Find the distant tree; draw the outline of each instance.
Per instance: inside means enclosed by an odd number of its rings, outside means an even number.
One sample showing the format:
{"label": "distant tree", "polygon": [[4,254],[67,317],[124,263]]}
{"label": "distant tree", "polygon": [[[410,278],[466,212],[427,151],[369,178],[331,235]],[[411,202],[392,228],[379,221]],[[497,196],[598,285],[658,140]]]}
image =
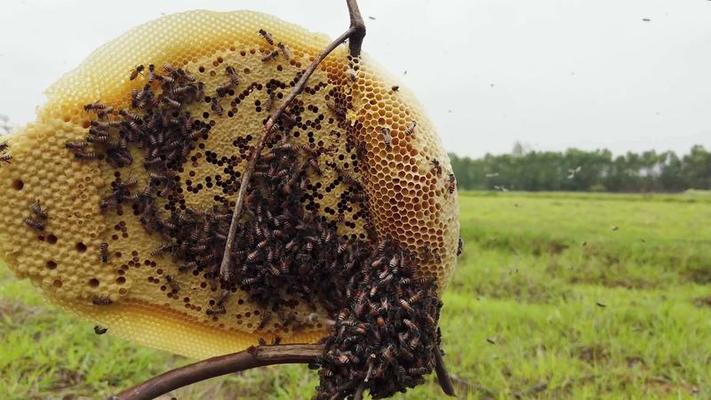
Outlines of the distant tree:
{"label": "distant tree", "polygon": [[454,171],[461,189],[479,190],[580,191],[643,192],[659,191],[677,192],[691,188],[711,190],[711,153],[702,146],[694,146],[689,154],[681,158],[671,151],[661,153],[651,150],[640,154],[632,152],[614,157],[609,150],[584,151],[577,149],[569,149],[564,152],[539,152],[528,149],[520,142],[516,142],[510,154],[497,155],[487,154],[483,158],[475,159],[450,154]]}

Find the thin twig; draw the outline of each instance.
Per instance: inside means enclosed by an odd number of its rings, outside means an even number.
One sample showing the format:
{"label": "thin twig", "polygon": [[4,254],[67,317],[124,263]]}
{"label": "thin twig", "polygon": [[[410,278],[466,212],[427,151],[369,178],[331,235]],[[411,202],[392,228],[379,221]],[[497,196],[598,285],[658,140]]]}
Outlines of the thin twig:
{"label": "thin twig", "polygon": [[435,368],[438,381],[444,393],[449,396],[456,396],[454,386],[444,364],[443,358],[440,350],[439,346],[435,346]]}
{"label": "thin twig", "polygon": [[178,388],[200,381],[227,374],[267,365],[282,364],[310,363],[317,361],[324,351],[324,345],[279,345],[277,346],[261,346],[236,353],[212,358],[169,371],[163,374],[154,377],[138,385],[109,398],[111,400],[147,400],[155,398]]}
{"label": "thin twig", "polygon": [[313,61],[307,68],[288,96],[272,114],[265,124],[262,136],[252,152],[248,165],[244,172],[238,193],[233,213],[220,268],[220,278],[224,281],[230,281],[230,267],[232,251],[238,223],[242,211],[244,200],[249,183],[259,157],[274,126],[288,106],[303,89],[309,78],[324,59],[335,49],[349,39],[350,54],[355,57],[359,56],[365,31],[365,26],[359,11],[356,0],[346,0],[350,17],[350,28],[329,44]]}

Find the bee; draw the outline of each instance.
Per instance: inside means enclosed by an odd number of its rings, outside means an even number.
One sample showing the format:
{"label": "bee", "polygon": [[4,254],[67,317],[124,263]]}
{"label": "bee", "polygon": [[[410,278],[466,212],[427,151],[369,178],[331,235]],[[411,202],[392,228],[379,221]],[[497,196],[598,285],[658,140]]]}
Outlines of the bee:
{"label": "bee", "polygon": [[407,369],[407,374],[412,375],[424,375],[430,373],[431,371],[429,368],[425,367],[414,367],[416,368],[411,368]]}
{"label": "bee", "polygon": [[398,92],[399,88],[399,86],[398,85],[394,85],[391,87],[391,91],[394,92]]}
{"label": "bee", "polygon": [[[392,269],[396,268],[397,266],[400,262],[400,257],[397,255],[394,256],[394,257],[390,259],[389,263],[389,267]],[[383,279],[384,276],[382,275],[389,271],[385,270],[381,275],[380,279]]]}
{"label": "bee", "polygon": [[279,51],[277,50],[273,50],[262,57],[262,62],[266,62],[270,61],[274,59],[279,55]]}
{"label": "bee", "polygon": [[181,103],[167,96],[164,96],[161,101],[165,104],[171,107],[175,108],[179,108],[181,107]]}
{"label": "bee", "polygon": [[206,310],[206,314],[209,316],[216,316],[222,314],[226,314],[226,309],[224,305],[224,304],[218,302],[215,306],[214,308]]}
{"label": "bee", "polygon": [[462,254],[463,250],[464,243],[462,238],[460,237],[458,240],[457,256],[459,256]]}
{"label": "bee", "polygon": [[178,293],[180,290],[180,286],[176,280],[170,275],[166,275],[165,278],[173,293]]}
{"label": "bee", "polygon": [[227,66],[225,69],[227,75],[230,79],[230,83],[234,86],[238,85],[239,81],[239,78],[234,67],[232,66]]}
{"label": "bee", "polygon": [[226,69],[226,73],[229,78],[229,82],[217,88],[216,92],[220,97],[224,97],[229,91],[233,89],[238,85],[240,81],[238,76],[233,66],[227,66]]}
{"label": "bee", "polygon": [[136,79],[137,78],[140,73],[141,75],[145,68],[144,65],[139,65],[131,72],[130,79],[131,81]]}
{"label": "bee", "polygon": [[24,223],[31,228],[37,231],[43,231],[45,227],[45,223],[42,221],[38,221],[31,218],[24,218]]}
{"label": "bee", "polygon": [[70,149],[82,149],[90,144],[86,141],[69,141],[65,143],[65,148]]}
{"label": "bee", "polygon": [[152,83],[156,78],[155,72],[155,68],[154,64],[149,64],[148,69],[149,76],[148,81],[150,83]]}
{"label": "bee", "polygon": [[92,299],[92,303],[95,305],[102,305],[100,306],[109,305],[113,303],[113,301],[108,297],[96,296]]}
{"label": "bee", "polygon": [[357,79],[357,71],[354,69],[350,68],[347,70],[347,74],[351,81],[356,81]]}
{"label": "bee", "polygon": [[339,120],[343,120],[346,116],[346,108],[342,103],[328,101],[326,104],[329,109]]}
{"label": "bee", "polygon": [[108,328],[100,326],[101,325],[95,325],[94,328],[94,333],[97,335],[101,335],[105,334],[108,330]]}
{"label": "bee", "polygon": [[284,56],[287,60],[291,59],[292,54],[290,50],[287,46],[280,42],[277,45],[277,46],[281,51]]}
{"label": "bee", "polygon": [[274,91],[269,91],[269,97],[267,100],[265,107],[266,111],[271,112],[275,103],[276,99],[275,98],[276,95]]}
{"label": "bee", "polygon": [[456,178],[454,174],[455,173],[450,173],[449,176],[448,187],[448,191],[450,194],[454,193],[454,192],[456,188]]}
{"label": "bee", "polygon": [[406,301],[410,304],[415,304],[419,301],[424,297],[424,291],[421,290],[417,292]]}
{"label": "bee", "polygon": [[32,204],[31,205],[31,210],[35,216],[41,220],[45,220],[49,217],[48,216],[47,212],[43,209],[42,208],[38,200],[34,200]]}
{"label": "bee", "polygon": [[402,321],[405,326],[412,331],[417,332],[419,332],[419,329],[416,324],[411,321],[410,320],[405,318],[403,321]]}
{"label": "bee", "polygon": [[406,128],[405,133],[407,136],[414,134],[416,127],[416,121],[413,120],[411,124]]}
{"label": "bee", "polygon": [[272,318],[272,313],[269,311],[264,311],[260,320],[260,322],[257,328],[257,330],[263,330]]}
{"label": "bee", "polygon": [[274,40],[271,34],[266,31],[267,30],[261,29],[257,32],[270,44],[268,45],[274,45]]}
{"label": "bee", "polygon": [[103,241],[100,245],[100,259],[102,263],[107,263],[109,258],[108,243],[104,242]]}
{"label": "bee", "polygon": [[0,152],[1,152],[5,151],[8,147],[8,144],[6,142],[2,142],[1,144],[0,142]]}
{"label": "bee", "polygon": [[409,313],[414,314],[414,310],[406,300],[400,298],[399,303],[403,309],[404,309]]}
{"label": "bee", "polygon": [[171,64],[167,63],[163,65],[163,67],[164,71],[169,74],[174,76],[178,75],[178,70],[175,69]]}
{"label": "bee", "polygon": [[13,156],[5,154],[7,155],[0,155],[0,162],[3,162],[8,164],[12,163],[11,162],[12,157]]}
{"label": "bee", "polygon": [[97,111],[104,111],[110,108],[106,105],[102,103],[99,102],[101,101],[96,101],[96,102],[88,104],[84,106],[84,110],[88,112],[92,111],[96,112]]}
{"label": "bee", "polygon": [[259,256],[260,252],[260,250],[258,249],[248,254],[246,260],[247,262],[252,263],[256,261]]}
{"label": "bee", "polygon": [[211,110],[221,116],[223,115],[224,110],[220,103],[218,98],[214,97],[211,101]]}
{"label": "bee", "polygon": [[442,172],[442,170],[440,162],[436,159],[432,159],[431,164],[432,162],[433,170],[436,175],[440,175]]}
{"label": "bee", "polygon": [[151,252],[151,256],[157,256],[169,251],[171,252],[175,250],[176,246],[174,243],[164,243],[156,249]]}
{"label": "bee", "polygon": [[385,143],[387,148],[391,150],[392,144],[392,138],[390,129],[386,127],[382,127],[380,131],[383,138],[384,143]]}

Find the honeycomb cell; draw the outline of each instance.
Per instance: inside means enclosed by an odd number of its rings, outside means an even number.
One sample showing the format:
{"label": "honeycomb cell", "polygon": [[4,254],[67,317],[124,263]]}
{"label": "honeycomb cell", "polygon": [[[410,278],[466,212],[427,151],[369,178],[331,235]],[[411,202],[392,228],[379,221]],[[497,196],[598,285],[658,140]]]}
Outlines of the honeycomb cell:
{"label": "honeycomb cell", "polygon": [[[97,101],[118,109],[129,109],[133,90],[140,90],[151,79],[146,71],[132,80],[128,77],[137,65],[173,66],[189,72],[204,85],[205,100],[190,105],[190,113],[211,129],[195,141],[195,145],[175,179],[181,190],[182,201],[161,203],[164,212],[173,207],[183,210],[207,210],[217,206],[232,207],[246,164],[272,109],[287,96],[305,66],[329,43],[328,38],[263,14],[244,11],[226,13],[195,11],[167,16],[138,27],[96,50],[87,60],[48,89],[48,102],[39,110],[37,120],[7,138],[14,163],[0,166],[1,209],[0,256],[18,276],[30,278],[56,303],[110,328],[110,333],[191,357],[205,357],[241,350],[263,338],[282,337],[282,343],[318,341],[326,332],[321,324],[289,326],[278,316],[263,325],[264,310],[249,302],[246,292],[235,290],[222,315],[206,315],[224,295],[204,271],[181,272],[179,262],[168,252],[156,252],[164,243],[144,226],[130,205],[105,210],[100,205],[120,176],[102,160],[76,161],[64,143],[84,139],[96,117],[83,107]],[[366,56],[352,61],[342,45],[321,64],[293,105],[298,115],[289,137],[291,142],[317,154],[321,174],[311,173],[303,205],[337,225],[338,236],[370,238],[369,228],[380,238],[392,238],[416,254],[420,273],[435,275],[443,289],[454,267],[459,233],[456,188],[449,189],[451,166],[433,126],[412,94],[401,85],[397,92],[390,90],[397,82]],[[150,179],[142,165],[147,161],[141,151],[131,151],[133,162],[119,171],[121,180],[135,179],[138,187],[146,187]],[[35,232],[24,223],[34,200],[39,200],[49,215],[43,232]],[[257,32],[263,28],[292,51],[288,61],[283,54],[266,61],[262,58],[273,50]],[[236,69],[240,82],[221,96],[214,94],[226,82],[228,65]],[[314,311],[296,301],[290,318],[304,320]],[[351,62],[358,75],[354,81],[348,75]],[[432,163],[436,158],[441,168],[433,172]],[[389,129],[391,140],[384,139],[383,128]]]}

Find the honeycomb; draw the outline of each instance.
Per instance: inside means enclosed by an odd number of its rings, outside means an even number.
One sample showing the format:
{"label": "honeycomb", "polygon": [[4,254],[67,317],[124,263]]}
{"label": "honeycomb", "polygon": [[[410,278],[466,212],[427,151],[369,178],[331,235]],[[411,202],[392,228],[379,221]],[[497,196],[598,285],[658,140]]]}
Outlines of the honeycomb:
{"label": "honeycomb", "polygon": [[[236,197],[235,180],[242,173],[274,104],[286,96],[305,68],[330,40],[268,15],[246,11],[224,12],[192,11],[163,17],[138,27],[97,49],[87,60],[47,89],[47,103],[38,111],[37,120],[6,138],[12,162],[0,164],[0,256],[19,277],[30,279],[54,303],[109,328],[111,334],[182,355],[200,358],[238,351],[258,342],[280,337],[282,343],[315,342],[327,334],[324,311],[295,303],[291,316],[301,323],[289,326],[278,318],[264,324],[265,310],[251,303],[244,292],[236,290],[220,319],[205,312],[220,301],[220,288],[202,274],[180,273],[178,263],[168,254],[155,254],[162,240],[144,228],[130,209],[102,212],[100,205],[118,176],[146,183],[143,153],[132,149],[133,164],[118,170],[99,160],[77,160],[64,146],[69,141],[83,140],[95,117],[83,107],[98,101],[115,108],[130,108],[131,92],[141,89],[149,78],[145,71],[130,79],[137,65],[170,65],[190,72],[205,85],[205,93],[212,93],[226,81],[225,68],[233,66],[241,81],[222,101],[219,113],[209,99],[190,105],[190,113],[211,127],[210,134],[200,138],[176,178],[182,186],[184,209],[206,210],[217,204],[232,206]],[[414,96],[365,55],[353,60],[342,45],[321,64],[295,102],[301,114],[285,140],[319,152],[320,174],[310,174],[303,206],[335,224],[339,237],[357,239],[390,238],[416,254],[419,273],[435,277],[444,289],[455,264],[459,231],[456,186],[450,163],[432,125]],[[27,225],[34,204],[39,204],[48,215],[42,230]],[[280,53],[257,32],[262,28],[289,50]],[[353,181],[363,193],[353,193]]]}

